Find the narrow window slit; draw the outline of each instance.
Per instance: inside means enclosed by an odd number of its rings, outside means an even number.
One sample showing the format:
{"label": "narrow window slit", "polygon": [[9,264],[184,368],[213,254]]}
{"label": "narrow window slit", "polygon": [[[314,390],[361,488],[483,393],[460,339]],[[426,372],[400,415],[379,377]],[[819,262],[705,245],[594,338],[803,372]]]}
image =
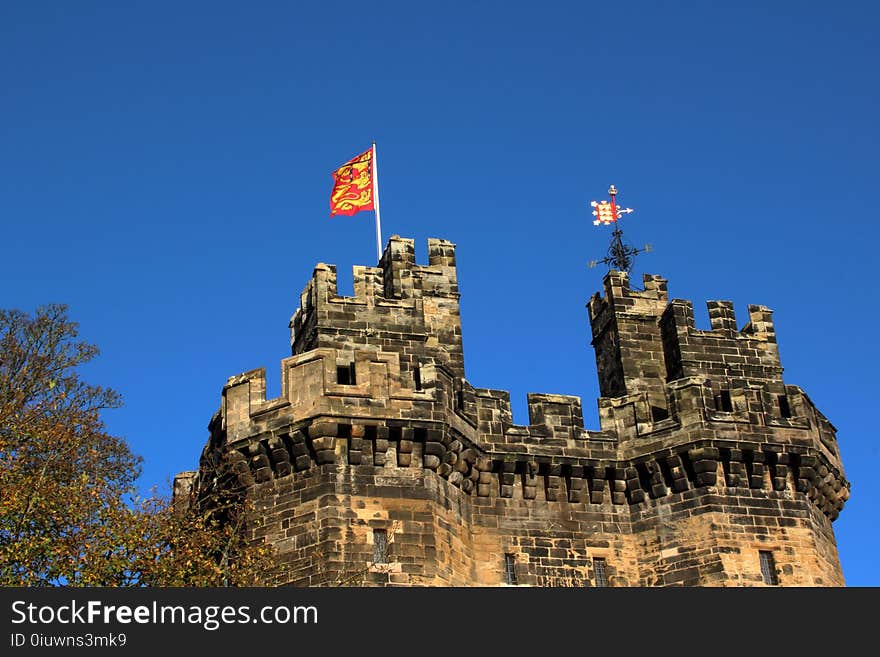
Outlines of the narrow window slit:
{"label": "narrow window slit", "polygon": [[595,586],[598,588],[608,587],[607,571],[606,566],[606,560],[603,558],[593,558],[593,565],[595,580]]}
{"label": "narrow window slit", "polygon": [[373,560],[374,564],[387,564],[387,531],[384,529],[375,529],[373,532]]}
{"label": "narrow window slit", "polygon": [[791,418],[792,414],[790,406],[787,395],[778,395],[778,401],[781,418]]}
{"label": "narrow window slit", "polygon": [[507,553],[505,556],[505,580],[508,585],[518,585],[515,567],[516,560],[514,554]]}
{"label": "narrow window slit", "polygon": [[761,571],[765,585],[778,585],[779,583],[773,552],[768,551],[759,551]]}
{"label": "narrow window slit", "polygon": [[716,410],[723,412],[734,412],[731,396],[729,390],[722,390],[715,398]]}

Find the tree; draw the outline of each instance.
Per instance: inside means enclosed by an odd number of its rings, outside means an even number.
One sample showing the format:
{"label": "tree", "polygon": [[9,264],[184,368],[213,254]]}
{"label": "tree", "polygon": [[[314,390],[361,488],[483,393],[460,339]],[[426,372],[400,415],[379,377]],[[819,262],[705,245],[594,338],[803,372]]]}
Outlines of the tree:
{"label": "tree", "polygon": [[136,499],[134,494],[141,461],[122,438],[108,434],[100,411],[121,407],[121,398],[115,391],[83,382],[76,368],[96,357],[99,349],[78,339],[78,325],[67,318],[67,306],[52,305],[39,308],[33,317],[18,310],[0,310],[0,585],[101,585],[105,586],[258,584],[267,563],[267,549],[247,545],[241,510],[200,512],[198,505],[176,512],[167,498]]}

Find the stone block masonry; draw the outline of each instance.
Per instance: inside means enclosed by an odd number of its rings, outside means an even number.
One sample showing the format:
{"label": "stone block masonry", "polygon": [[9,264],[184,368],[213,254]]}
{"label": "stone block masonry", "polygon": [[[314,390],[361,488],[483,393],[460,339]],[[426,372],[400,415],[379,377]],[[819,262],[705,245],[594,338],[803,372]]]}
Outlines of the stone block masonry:
{"label": "stone block masonry", "polygon": [[625,272],[610,271],[588,305],[600,387],[599,430],[585,429],[580,398],[556,394],[529,394],[529,425],[514,425],[507,391],[474,387],[465,377],[454,244],[431,238],[428,265],[416,265],[413,240],[392,236],[377,267],[354,267],[354,297],[338,296],[335,266],[318,264],[290,321],[291,355],[281,362],[282,395],[267,401],[263,368],[229,378],[197,472],[181,474],[175,486],[176,504],[191,502],[221,487],[253,502],[250,538],[271,543],[279,553],[275,583],[309,586],[357,585],[514,586],[685,586],[844,585],[832,527],[849,494],[833,427],[800,388],[784,383],[771,310],[749,305],[749,321],[739,330],[730,301],[708,301],[711,330],[696,330],[690,302],[668,298],[666,279],[645,275],[642,290],[633,289]]}

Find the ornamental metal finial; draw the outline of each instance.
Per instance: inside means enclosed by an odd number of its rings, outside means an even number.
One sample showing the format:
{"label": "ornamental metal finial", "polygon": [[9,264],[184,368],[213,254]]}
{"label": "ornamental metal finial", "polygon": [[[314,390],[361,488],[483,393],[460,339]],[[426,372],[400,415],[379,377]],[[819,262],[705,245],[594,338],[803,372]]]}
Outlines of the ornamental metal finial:
{"label": "ornamental metal finial", "polygon": [[593,222],[595,226],[615,224],[615,228],[612,234],[612,239],[605,258],[591,261],[589,265],[592,269],[600,262],[614,269],[629,273],[634,265],[634,257],[639,254],[648,252],[652,249],[648,243],[643,249],[637,249],[623,242],[621,230],[618,223],[622,216],[634,212],[632,208],[619,208],[616,201],[617,190],[613,183],[608,191],[611,197],[610,201],[591,202],[592,214],[596,218]]}

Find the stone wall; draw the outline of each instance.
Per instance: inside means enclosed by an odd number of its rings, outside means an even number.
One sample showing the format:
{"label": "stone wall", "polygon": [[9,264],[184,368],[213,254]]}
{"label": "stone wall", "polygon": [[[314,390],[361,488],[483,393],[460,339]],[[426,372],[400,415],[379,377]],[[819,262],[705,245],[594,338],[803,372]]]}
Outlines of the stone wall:
{"label": "stone wall", "polygon": [[[430,239],[428,266],[415,264],[413,242],[394,236],[376,268],[355,267],[355,297],[338,297],[333,266],[318,265],[291,323],[292,356],[282,361],[282,395],[267,401],[264,369],[229,378],[202,457],[201,476],[179,487],[204,493],[214,485],[241,489],[257,505],[251,528],[253,540],[270,542],[279,552],[278,585],[531,585],[535,586],[764,585],[760,553],[772,560],[770,581],[785,585],[843,585],[832,526],[849,493],[832,426],[798,387],[784,384],[770,309],[750,305],[750,322],[739,331],[729,302],[710,302],[711,331],[696,330],[689,302],[668,299],[665,279],[645,276],[644,290],[631,290],[626,274],[611,271],[605,278],[605,296],[595,295],[588,304],[600,383],[600,431],[585,429],[580,398],[553,394],[529,394],[529,425],[513,425],[508,392],[474,387],[465,379],[454,244]],[[204,475],[222,463],[222,478]]]}

